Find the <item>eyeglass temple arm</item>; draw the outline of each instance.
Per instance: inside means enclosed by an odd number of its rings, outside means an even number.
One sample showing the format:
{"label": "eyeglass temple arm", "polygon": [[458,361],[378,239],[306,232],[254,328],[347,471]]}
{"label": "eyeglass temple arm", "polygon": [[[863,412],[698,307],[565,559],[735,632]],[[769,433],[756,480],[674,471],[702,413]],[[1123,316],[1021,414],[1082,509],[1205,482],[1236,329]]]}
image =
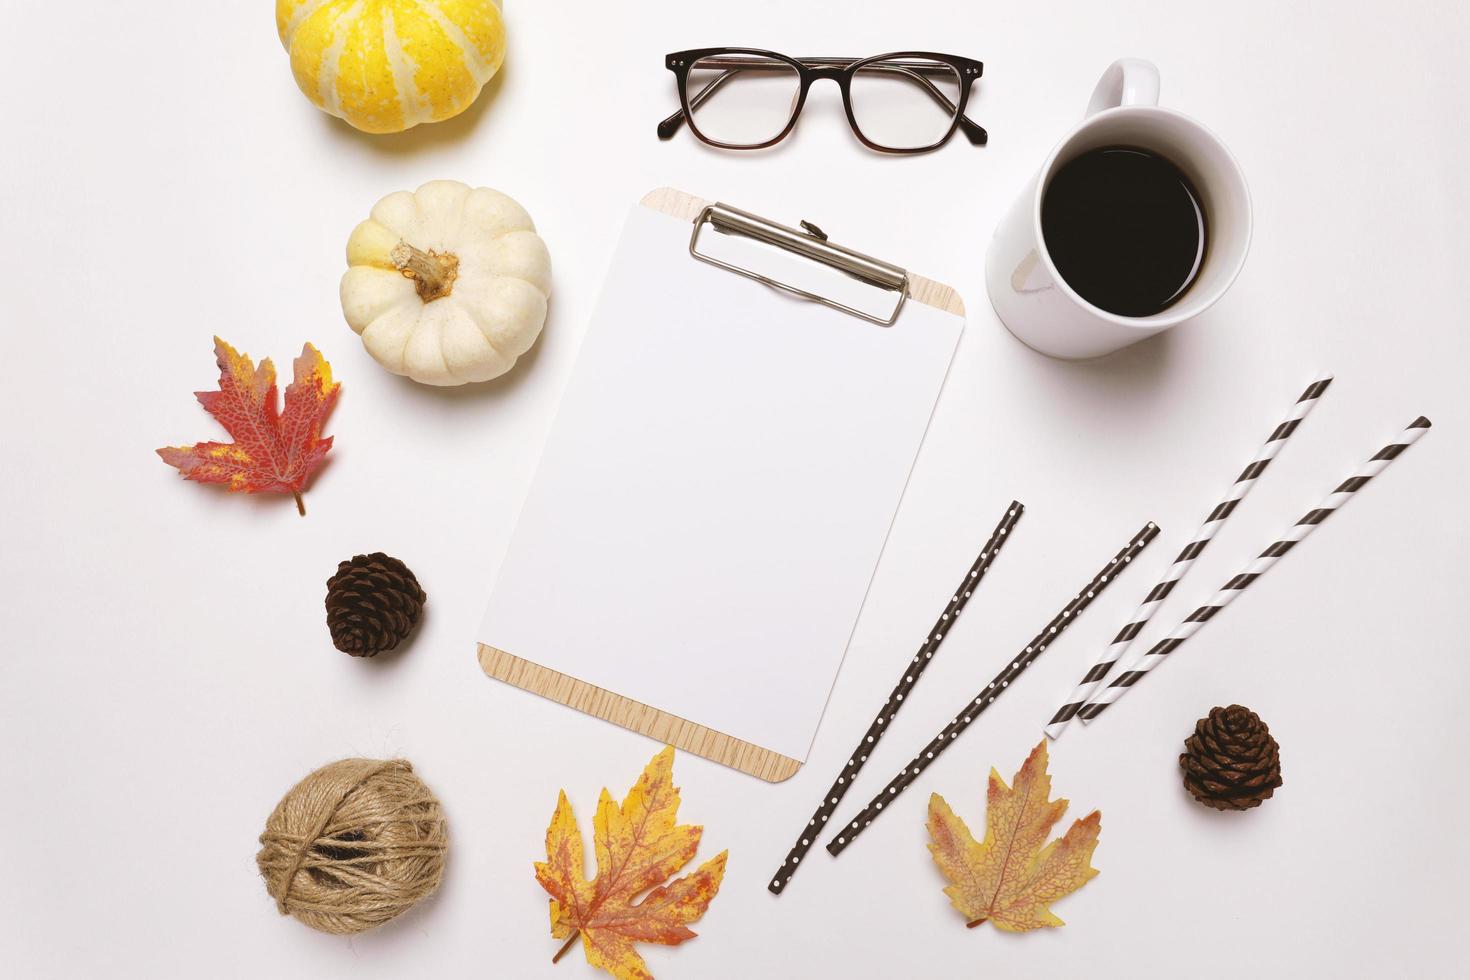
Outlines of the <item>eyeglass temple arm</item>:
{"label": "eyeglass temple arm", "polygon": [[[739,72],[741,68],[730,68],[722,72],[712,80],[702,89],[690,98],[690,109],[697,109]],[[659,123],[657,131],[661,140],[671,139],[685,121],[685,114],[682,107]]]}
{"label": "eyeglass temple arm", "polygon": [[[918,83],[931,98],[951,113],[956,112],[957,106],[919,70],[903,65],[879,63],[873,63],[864,67],[890,71],[904,76]],[[739,72],[747,68],[760,69],[759,65],[727,68],[689,99],[691,109],[697,109]],[[685,121],[685,114],[682,107],[659,123],[657,129],[658,137],[663,140],[671,139]],[[989,134],[979,125],[962,114],[959,118],[959,127],[973,145],[985,145]],[[809,59],[807,63],[813,64],[838,63],[836,59]]]}
{"label": "eyeglass temple arm", "polygon": [[[890,71],[905,76],[920,84],[927,94],[950,113],[958,113],[957,106],[936,86],[923,74],[906,65],[891,65],[879,62],[864,67]],[[960,127],[972,145],[985,145],[989,137],[985,129],[961,114],[958,120]]]}

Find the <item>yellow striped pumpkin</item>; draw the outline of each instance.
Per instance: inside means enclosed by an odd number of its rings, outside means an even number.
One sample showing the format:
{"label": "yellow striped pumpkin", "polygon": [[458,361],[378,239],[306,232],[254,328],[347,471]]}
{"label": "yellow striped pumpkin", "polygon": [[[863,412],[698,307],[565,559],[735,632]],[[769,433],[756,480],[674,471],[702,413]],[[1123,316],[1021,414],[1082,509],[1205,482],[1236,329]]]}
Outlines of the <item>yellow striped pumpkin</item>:
{"label": "yellow striped pumpkin", "polygon": [[316,106],[370,134],[399,132],[424,122],[445,120],[465,110],[502,65],[505,52],[505,31],[500,12],[493,0],[276,0],[277,33],[290,56],[292,70],[299,87]]}

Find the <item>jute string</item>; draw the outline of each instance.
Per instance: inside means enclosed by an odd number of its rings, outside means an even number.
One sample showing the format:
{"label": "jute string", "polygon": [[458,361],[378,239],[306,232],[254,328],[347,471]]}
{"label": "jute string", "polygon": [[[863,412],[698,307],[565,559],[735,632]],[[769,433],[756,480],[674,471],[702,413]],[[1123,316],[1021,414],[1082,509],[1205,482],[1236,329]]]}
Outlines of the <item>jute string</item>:
{"label": "jute string", "polygon": [[311,773],[286,794],[272,813],[260,841],[257,865],[278,910],[316,929],[335,934],[356,934],[391,920],[434,891],[441,880],[447,844],[446,824],[438,801],[404,760],[347,759],[329,764]]}

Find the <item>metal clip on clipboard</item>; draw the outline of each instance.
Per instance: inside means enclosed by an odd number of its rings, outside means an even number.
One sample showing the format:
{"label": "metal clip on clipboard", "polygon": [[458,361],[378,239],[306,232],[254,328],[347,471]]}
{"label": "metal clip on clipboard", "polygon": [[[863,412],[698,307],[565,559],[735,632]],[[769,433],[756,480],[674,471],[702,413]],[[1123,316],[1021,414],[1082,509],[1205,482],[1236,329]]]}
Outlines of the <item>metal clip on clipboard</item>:
{"label": "metal clip on clipboard", "polygon": [[[882,326],[892,326],[896,321],[909,294],[909,275],[904,269],[829,241],[822,229],[803,220],[801,229],[795,229],[721,203],[714,203],[704,207],[695,220],[689,246],[690,254],[695,258],[773,287],[822,304]],[[865,311],[831,296],[826,296],[774,278],[699,250],[700,235],[706,225],[719,233],[752,239],[818,262],[864,284],[895,295],[894,305],[886,317]]]}

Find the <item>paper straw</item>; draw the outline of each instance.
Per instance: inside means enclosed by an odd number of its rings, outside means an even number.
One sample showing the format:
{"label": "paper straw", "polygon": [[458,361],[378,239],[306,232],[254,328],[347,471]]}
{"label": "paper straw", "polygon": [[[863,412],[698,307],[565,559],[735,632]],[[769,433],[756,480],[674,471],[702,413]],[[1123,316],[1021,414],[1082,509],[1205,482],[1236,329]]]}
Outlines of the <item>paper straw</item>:
{"label": "paper straw", "polygon": [[1142,654],[1131,657],[1118,677],[1108,686],[1100,690],[1078,713],[1085,719],[1095,718],[1224,608],[1273,565],[1427,431],[1432,423],[1421,415],[1396,440],[1383,448],[1327,496],[1318,507],[1308,512],[1279,539],[1266,548],[1243,572],[1230,579],[1211,600],[1191,613],[1173,632]]}
{"label": "paper straw", "polygon": [[1151,521],[1143,527],[1068,603],[974,699],[966,704],[958,715],[845,827],[825,846],[832,855],[837,856],[862,833],[901,792],[905,789],[969,727],[1079,615],[1160,531]]}
{"label": "paper straw", "polygon": [[1296,429],[1301,421],[1313,408],[1332,380],[1331,375],[1320,375],[1306,388],[1284,420],[1275,428],[1261,449],[1236,479],[1222,501],[1212,509],[1199,529],[1144,600],[1043,729],[1050,739],[1058,738],[1071,720],[1105,680],[1112,669],[1190,568]]}
{"label": "paper straw", "polygon": [[950,600],[910,663],[906,665],[897,683],[865,733],[850,754],[849,760],[830,787],[768,886],[768,891],[780,895],[826,823],[916,684],[985,574],[1024,511],[1022,503],[1013,500],[975,561],[956,587]]}

